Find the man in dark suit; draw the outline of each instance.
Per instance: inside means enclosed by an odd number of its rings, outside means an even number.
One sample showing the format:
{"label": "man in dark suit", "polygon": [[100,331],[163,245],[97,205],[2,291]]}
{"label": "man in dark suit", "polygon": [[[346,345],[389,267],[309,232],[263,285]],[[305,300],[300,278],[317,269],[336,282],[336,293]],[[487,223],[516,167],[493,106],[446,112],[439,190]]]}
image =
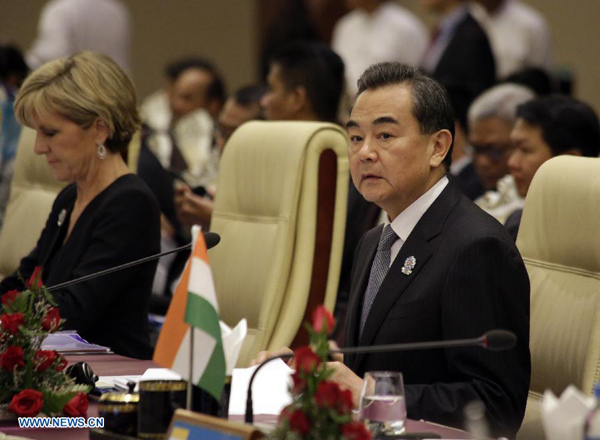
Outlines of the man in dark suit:
{"label": "man in dark suit", "polygon": [[394,63],[383,63],[369,67],[359,81],[359,91],[348,122],[350,167],[354,184],[366,200],[376,203],[387,213],[389,222],[369,231],[360,242],[352,274],[352,285],[346,332],[346,347],[476,337],[491,329],[502,328],[515,332],[518,340],[516,347],[505,352],[490,352],[475,347],[346,356],[343,362],[330,363],[335,370],[333,378],[352,391],[357,403],[364,373],[373,370],[401,371],[404,376],[408,417],[462,427],[464,405],[473,400],[482,400],[493,435],[514,436],[523,418],[530,378],[529,333],[529,282],[525,267],[511,238],[500,224],[469,201],[446,176],[450,164],[454,126],[454,118],[447,94],[439,84],[412,68]]}
{"label": "man in dark suit", "polygon": [[424,7],[440,18],[435,28],[428,48],[421,63],[421,68],[443,84],[448,86],[463,87],[469,91],[471,100],[475,99],[478,95],[494,84],[496,67],[492,50],[487,36],[481,27],[469,12],[466,0],[421,0]]}

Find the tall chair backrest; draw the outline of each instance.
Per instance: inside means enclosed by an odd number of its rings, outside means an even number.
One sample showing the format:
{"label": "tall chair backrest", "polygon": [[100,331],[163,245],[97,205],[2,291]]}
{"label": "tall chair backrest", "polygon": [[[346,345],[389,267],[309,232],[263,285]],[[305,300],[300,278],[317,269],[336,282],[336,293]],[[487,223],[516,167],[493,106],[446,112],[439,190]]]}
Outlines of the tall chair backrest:
{"label": "tall chair backrest", "polygon": [[[34,248],[44,226],[55,198],[60,191],[66,184],[55,179],[53,173],[44,156],[39,156],[34,153],[35,131],[23,126],[17,152],[10,196],[0,234],[0,274],[5,276],[14,272],[18,267],[21,258],[25,256]],[[140,146],[139,133],[134,136],[129,146],[128,155],[128,162],[135,173]]]}
{"label": "tall chair backrest", "polygon": [[225,148],[219,168],[217,191],[210,228],[221,235],[222,242],[209,253],[222,320],[231,325],[243,318],[248,320],[248,334],[237,365],[244,366],[259,351],[302,342],[301,325],[317,304],[324,303],[330,311],[334,307],[341,263],[345,223],[348,183],[347,137],[339,125],[305,122],[250,122],[237,129]]}
{"label": "tall chair backrest", "polygon": [[559,396],[570,383],[591,395],[593,385],[600,377],[600,159],[569,156],[558,156],[543,164],[535,175],[527,196],[517,243],[526,264],[531,283],[531,328],[530,343],[532,359],[532,376],[525,420],[517,438],[534,440],[544,438],[541,422],[540,405],[543,392],[548,388]]}

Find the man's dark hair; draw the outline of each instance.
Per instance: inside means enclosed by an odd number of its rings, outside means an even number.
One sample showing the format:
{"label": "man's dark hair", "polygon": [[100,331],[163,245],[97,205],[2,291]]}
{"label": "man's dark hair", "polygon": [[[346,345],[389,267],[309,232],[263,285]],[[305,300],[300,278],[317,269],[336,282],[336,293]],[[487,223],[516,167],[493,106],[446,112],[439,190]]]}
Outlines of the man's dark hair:
{"label": "man's dark hair", "polygon": [[550,148],[554,156],[562,154],[571,149],[579,149],[584,157],[597,157],[600,151],[600,128],[598,118],[595,112],[589,105],[570,97],[559,95],[535,98],[517,107],[517,116],[532,125],[540,127],[543,139]]}
{"label": "man's dark hair", "polygon": [[237,104],[243,106],[247,106],[256,104],[260,104],[260,100],[261,100],[266,91],[265,87],[261,86],[254,85],[250,85],[241,88],[237,90],[234,94],[234,98]]}
{"label": "man's dark hair", "polygon": [[212,76],[212,81],[207,88],[206,95],[209,101],[216,100],[222,103],[227,99],[226,88],[223,79],[220,73],[213,63],[206,59],[198,57],[191,57],[177,60],[167,65],[165,69],[165,74],[170,81],[175,81],[184,71],[192,68],[204,70]]}
{"label": "man's dark hair", "polygon": [[344,64],[339,56],[323,43],[300,41],[291,43],[281,48],[271,59],[271,65],[276,64],[280,67],[282,80],[287,90],[291,90],[297,87],[303,87],[306,91],[307,98],[318,118],[323,121],[336,122],[338,108],[344,85]]}
{"label": "man's dark hair", "polygon": [[236,103],[241,106],[247,108],[256,107],[258,115],[255,119],[264,119],[260,102],[263,96],[266,92],[266,88],[262,86],[250,85],[241,88],[236,91],[233,96]]}
{"label": "man's dark hair", "polygon": [[395,62],[385,62],[370,66],[357,81],[358,89],[356,98],[365,91],[400,84],[407,84],[411,86],[412,96],[412,112],[419,123],[422,134],[431,134],[443,129],[449,130],[452,136],[452,143],[443,162],[447,172],[450,168],[453,145],[455,116],[450,99],[447,92],[442,85],[420,71],[416,68]]}
{"label": "man's dark hair", "polygon": [[20,82],[28,75],[28,67],[20,50],[16,46],[10,45],[0,45],[0,82],[5,82],[12,75],[18,76]]}
{"label": "man's dark hair", "polygon": [[506,83],[516,83],[527,87],[534,91],[539,96],[549,95],[557,91],[552,79],[548,72],[541,68],[531,67],[513,73],[507,77],[501,82]]}

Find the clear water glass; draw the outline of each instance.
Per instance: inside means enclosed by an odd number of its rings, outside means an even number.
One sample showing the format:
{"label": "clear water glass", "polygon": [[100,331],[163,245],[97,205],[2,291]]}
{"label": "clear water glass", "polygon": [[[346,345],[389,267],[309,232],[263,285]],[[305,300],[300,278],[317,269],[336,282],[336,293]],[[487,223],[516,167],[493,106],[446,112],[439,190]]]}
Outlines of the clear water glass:
{"label": "clear water glass", "polygon": [[406,412],[405,395],[402,374],[398,372],[376,371],[365,373],[360,405],[359,410],[359,418],[364,421],[374,437],[390,435],[398,435],[404,433],[406,422]]}

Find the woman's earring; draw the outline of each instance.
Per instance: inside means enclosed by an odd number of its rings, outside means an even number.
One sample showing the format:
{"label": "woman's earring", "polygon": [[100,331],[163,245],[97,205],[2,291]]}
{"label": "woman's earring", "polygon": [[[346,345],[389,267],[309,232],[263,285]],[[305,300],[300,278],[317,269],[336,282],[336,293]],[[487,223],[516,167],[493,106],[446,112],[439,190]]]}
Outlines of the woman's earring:
{"label": "woman's earring", "polygon": [[106,158],[107,156],[107,151],[105,146],[101,143],[100,142],[97,146],[97,154],[98,158],[102,160]]}

